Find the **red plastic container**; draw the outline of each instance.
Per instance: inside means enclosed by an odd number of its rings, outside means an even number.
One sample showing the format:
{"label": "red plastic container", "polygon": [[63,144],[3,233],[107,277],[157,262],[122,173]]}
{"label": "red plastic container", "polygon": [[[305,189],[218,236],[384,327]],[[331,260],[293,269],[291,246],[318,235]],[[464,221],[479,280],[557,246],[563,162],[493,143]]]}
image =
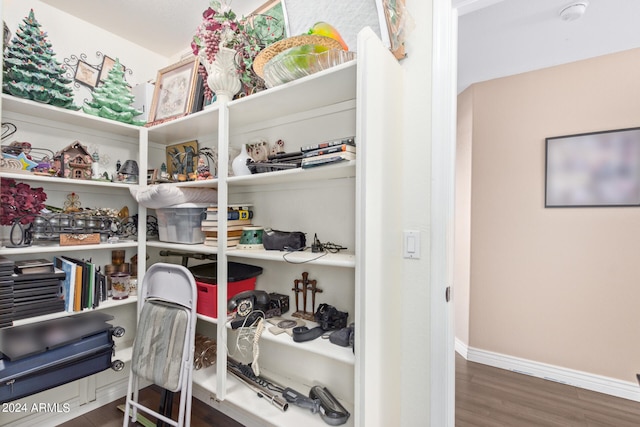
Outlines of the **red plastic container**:
{"label": "red plastic container", "polygon": [[[217,263],[209,263],[188,268],[195,277],[198,294],[197,305],[197,313],[217,319]],[[256,285],[256,277],[262,273],[262,268],[250,265],[237,263],[228,263],[228,280],[227,295],[228,299],[243,291],[254,290]]]}
{"label": "red plastic container", "polygon": [[[197,313],[214,318],[217,318],[217,285],[214,285],[196,281],[198,294],[197,305]],[[228,283],[227,292],[228,299],[243,291],[255,289],[256,278],[251,278],[249,279]]]}

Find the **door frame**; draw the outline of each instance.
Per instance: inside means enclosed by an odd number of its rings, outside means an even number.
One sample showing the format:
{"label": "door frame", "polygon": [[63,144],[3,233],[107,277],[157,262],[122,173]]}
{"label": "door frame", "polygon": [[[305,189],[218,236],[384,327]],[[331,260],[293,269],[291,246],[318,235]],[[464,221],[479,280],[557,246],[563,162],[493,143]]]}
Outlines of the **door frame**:
{"label": "door frame", "polygon": [[455,342],[453,299],[445,300],[447,289],[451,298],[455,298],[453,277],[454,241],[454,214],[457,101],[458,18],[463,15],[498,3],[505,0],[433,0],[432,106],[432,113],[431,214],[431,285],[430,354],[430,426],[455,426]]}

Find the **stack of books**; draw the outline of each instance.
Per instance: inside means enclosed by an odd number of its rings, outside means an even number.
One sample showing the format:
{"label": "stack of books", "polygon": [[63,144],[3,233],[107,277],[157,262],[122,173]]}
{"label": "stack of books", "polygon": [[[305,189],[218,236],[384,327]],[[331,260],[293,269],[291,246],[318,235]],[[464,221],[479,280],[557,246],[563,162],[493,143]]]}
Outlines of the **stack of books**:
{"label": "stack of books", "polygon": [[336,163],[351,160],[355,160],[356,154],[355,138],[351,137],[337,140],[320,143],[301,148],[302,156],[301,168],[308,168]]}
{"label": "stack of books", "polygon": [[53,262],[45,259],[15,261],[15,273],[13,277],[13,320],[17,320],[61,311],[65,311],[65,302],[62,295],[61,289],[65,276],[65,272],[55,268]]}
{"label": "stack of books", "polygon": [[[227,247],[235,247],[239,242],[242,235],[243,228],[252,225],[253,211],[250,204],[237,204],[235,205],[229,205],[227,215]],[[204,244],[208,246],[218,247],[218,216],[219,214],[217,206],[207,207],[206,216],[201,223],[201,229],[205,235],[205,239]]]}
{"label": "stack of books", "polygon": [[13,275],[15,266],[13,261],[1,256],[0,257],[0,328],[11,326],[13,325]]}
{"label": "stack of books", "polygon": [[54,258],[54,264],[56,268],[64,271],[66,275],[63,280],[61,292],[64,303],[64,310],[68,312],[77,312],[87,309],[94,309],[98,307],[100,303],[106,301],[108,296],[108,289],[106,276],[101,272],[101,268],[89,260],[87,261],[63,256]]}

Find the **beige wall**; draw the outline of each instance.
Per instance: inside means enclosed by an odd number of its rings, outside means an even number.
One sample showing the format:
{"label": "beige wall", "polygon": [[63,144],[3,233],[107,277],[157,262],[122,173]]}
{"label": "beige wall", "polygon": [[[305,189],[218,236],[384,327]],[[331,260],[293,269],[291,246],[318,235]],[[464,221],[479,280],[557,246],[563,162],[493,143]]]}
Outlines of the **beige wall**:
{"label": "beige wall", "polygon": [[470,264],[470,244],[471,184],[473,127],[473,87],[458,95],[457,106],[457,130],[455,184],[455,205],[454,220],[455,252],[453,274],[454,286],[453,295],[455,318],[455,338],[467,346],[469,342]]}
{"label": "beige wall", "polygon": [[616,54],[476,84],[471,87],[473,120],[472,137],[470,259],[469,346],[475,348],[633,382],[640,369],[640,309],[640,208],[544,208],[544,181],[545,137],[640,126],[640,48]]}

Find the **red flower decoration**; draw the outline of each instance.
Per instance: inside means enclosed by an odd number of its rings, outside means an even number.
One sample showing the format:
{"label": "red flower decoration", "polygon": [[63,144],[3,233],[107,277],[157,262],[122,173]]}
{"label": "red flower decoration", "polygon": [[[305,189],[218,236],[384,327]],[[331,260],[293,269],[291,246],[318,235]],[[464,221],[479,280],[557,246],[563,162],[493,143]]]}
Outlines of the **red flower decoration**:
{"label": "red flower decoration", "polygon": [[31,188],[28,184],[22,183],[16,183],[15,179],[1,178],[0,207],[0,225],[12,225],[18,217],[21,224],[27,224],[33,222],[35,215],[39,214],[45,207],[45,202],[48,196],[44,192],[43,188]]}

